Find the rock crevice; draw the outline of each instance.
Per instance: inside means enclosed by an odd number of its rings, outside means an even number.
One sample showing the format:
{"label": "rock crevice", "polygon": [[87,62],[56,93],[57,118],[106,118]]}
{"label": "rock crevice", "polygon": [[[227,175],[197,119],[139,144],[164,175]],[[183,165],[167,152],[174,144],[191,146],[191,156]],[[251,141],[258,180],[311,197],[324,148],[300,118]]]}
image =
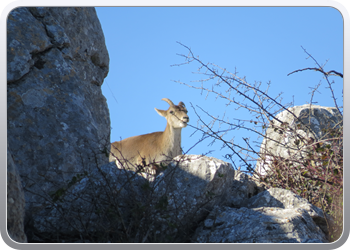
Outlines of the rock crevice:
{"label": "rock crevice", "polygon": [[110,140],[110,123],[109,112],[105,97],[102,95],[101,86],[109,70],[109,58],[102,30],[94,8],[73,8],[59,7],[55,8],[35,7],[21,7],[11,11],[8,17],[7,26],[7,109],[8,147],[11,152],[14,163],[21,177],[26,201],[26,222],[31,221],[52,197],[56,191],[67,187],[78,173],[82,173],[109,162],[103,151],[108,147]]}

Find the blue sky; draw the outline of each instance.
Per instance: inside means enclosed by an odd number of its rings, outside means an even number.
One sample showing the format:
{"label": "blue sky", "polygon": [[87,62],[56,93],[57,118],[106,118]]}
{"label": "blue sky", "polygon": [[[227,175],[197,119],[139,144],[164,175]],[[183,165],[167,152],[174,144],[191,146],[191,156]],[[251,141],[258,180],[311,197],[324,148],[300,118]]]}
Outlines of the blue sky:
{"label": "blue sky", "polygon": [[[314,97],[317,105],[334,106],[327,84],[320,73],[312,71],[306,71],[287,76],[291,71],[309,67],[316,67],[314,62],[303,51],[302,46],[321,64],[327,63],[324,70],[336,70],[343,73],[343,20],[340,12],[330,7],[98,7],[96,9],[103,29],[110,58],[110,71],[102,87],[103,93],[107,99],[111,118],[111,142],[136,135],[165,130],[166,120],[157,114],[154,108],[167,109],[168,105],[162,98],[170,98],[175,104],[182,100],[189,110],[190,124],[196,127],[198,119],[189,105],[199,106],[213,115],[221,117],[223,113],[230,119],[251,119],[249,112],[238,111],[232,106],[226,107],[223,101],[194,90],[175,81],[196,85],[193,81],[201,79],[200,75],[194,73],[199,65],[193,64],[176,67],[170,65],[183,63],[184,59],[178,55],[188,52],[179,42],[191,48],[194,54],[204,62],[214,63],[232,72],[238,71],[238,76],[243,77],[250,83],[258,82],[271,83],[269,93],[272,97],[283,91],[283,104],[294,101],[295,106],[310,103],[310,88],[322,83]],[[210,144],[211,139],[207,139],[191,149],[188,154],[203,154],[213,150],[210,156],[228,161],[223,156],[230,152],[221,148],[221,143]],[[201,135],[197,133],[193,135],[194,129],[188,126],[182,130],[182,146],[185,152],[196,144]],[[235,142],[242,144],[242,137],[256,138],[255,134],[239,130],[228,133],[226,139],[235,138]],[[333,77],[335,94],[338,99],[338,105],[343,106],[342,96],[343,82],[340,77]],[[205,121],[211,121],[203,113]],[[237,158],[236,166],[242,165]]]}

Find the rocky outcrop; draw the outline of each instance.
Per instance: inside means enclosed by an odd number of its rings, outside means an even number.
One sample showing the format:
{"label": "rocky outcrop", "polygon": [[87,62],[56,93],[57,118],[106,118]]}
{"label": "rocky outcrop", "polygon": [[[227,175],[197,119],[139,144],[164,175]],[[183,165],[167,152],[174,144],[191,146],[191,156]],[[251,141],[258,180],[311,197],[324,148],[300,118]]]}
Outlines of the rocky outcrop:
{"label": "rocky outcrop", "polygon": [[[54,233],[76,235],[89,233],[102,235],[111,232],[120,237],[126,228],[140,227],[146,231],[140,236],[136,242],[149,241],[146,236],[147,232],[160,242],[178,242],[187,237],[193,227],[207,216],[208,212],[216,205],[220,205],[226,200],[227,192],[234,175],[234,171],[231,165],[218,159],[194,155],[182,157],[176,157],[164,171],[151,182],[134,172],[116,168],[113,162],[95,169],[85,176],[76,176],[75,180],[68,189],[61,189],[56,192],[52,203],[45,206],[33,220],[32,238],[40,242],[44,242],[45,238]],[[120,241],[119,237],[114,239]]]}
{"label": "rocky outcrop", "polygon": [[17,170],[16,166],[14,163],[10,152],[7,149],[7,226],[8,234],[14,241],[18,242],[23,243],[27,242],[27,238],[24,231],[24,225],[25,205],[24,194],[22,186],[20,177]]}
{"label": "rocky outcrop", "polygon": [[116,168],[113,162],[100,167],[85,176],[78,176],[68,189],[58,191],[52,204],[47,205],[34,220],[34,238],[40,242],[45,242],[52,235],[58,234],[68,242],[91,242],[91,235],[98,235],[103,242],[185,242],[210,243],[224,242],[229,243],[276,242],[280,243],[287,242],[319,243],[326,242],[327,224],[331,222],[329,218],[325,219],[321,210],[302,198],[287,190],[276,188],[265,190],[241,171],[236,174],[230,164],[214,158],[196,155],[177,156],[152,182],[133,172]]}
{"label": "rocky outcrop", "polygon": [[99,234],[101,236],[110,232],[117,234],[123,231],[125,225],[129,226],[138,221],[131,221],[132,212],[138,205],[146,203],[145,186],[147,180],[131,171],[120,170],[115,167],[115,163],[112,162],[94,169],[91,173],[75,176],[67,189],[61,189],[57,190],[53,197],[52,203],[45,206],[32,220],[31,238],[38,242],[44,242],[50,239],[52,234],[59,233],[63,237],[69,235],[70,243],[73,239],[80,238],[82,234],[86,236],[83,242],[89,242],[87,235]]}
{"label": "rocky outcrop", "polygon": [[291,209],[283,209],[274,207],[270,208],[255,208],[249,209],[244,207],[240,208],[220,207],[216,207],[210,214],[200,227],[198,227],[194,236],[192,242],[197,243],[323,243],[327,242],[324,234],[307,213],[303,210]]}
{"label": "rocky outcrop", "polygon": [[[8,212],[8,229],[11,239],[25,243],[26,237],[23,233],[23,195],[16,167],[22,179],[26,204],[26,232],[29,242],[242,242],[326,242],[325,218],[320,210],[287,190],[275,189],[267,190],[251,177],[233,169],[229,163],[213,158],[196,155],[178,156],[155,178],[145,178],[138,173],[116,168],[115,163],[108,163],[108,153],[110,126],[108,106],[101,92],[101,85],[108,72],[109,60],[101,27],[93,8],[17,8],[11,12],[8,18],[8,73],[8,154]],[[321,121],[316,119],[321,130]]]}
{"label": "rocky outcrop", "polygon": [[[243,199],[243,203],[239,198],[240,205],[235,207],[221,206],[216,206],[207,217],[198,227],[192,238],[192,242],[199,243],[322,243],[327,242],[326,235],[328,232],[327,224],[332,224],[333,222],[329,216],[324,216],[322,210],[311,204],[305,199],[295,194],[290,191],[278,188],[271,188],[256,195],[251,196],[251,198]],[[252,186],[250,178],[246,178],[246,180],[240,185],[242,188],[245,181],[247,187]],[[244,173],[239,174],[241,181]],[[235,179],[234,186],[238,185]]]}
{"label": "rocky outcrop", "polygon": [[268,128],[260,149],[261,158],[257,162],[256,169],[254,170],[262,175],[266,175],[275,156],[280,158],[287,159],[291,157],[302,158],[307,150],[306,143],[304,143],[299,139],[302,138],[315,141],[325,137],[326,135],[325,129],[336,128],[342,125],[343,117],[336,108],[326,107],[315,105],[311,105],[305,104],[305,105],[288,108],[289,112],[286,110],[276,115],[276,118],[283,122],[283,126],[276,121],[268,127]]}
{"label": "rocky outcrop", "polygon": [[110,119],[106,100],[101,91],[101,85],[108,72],[109,58],[102,30],[94,8],[41,8],[23,8],[15,9],[9,13],[7,24],[7,56],[8,60],[7,77],[7,121],[9,149],[20,174],[25,192],[27,219],[31,219],[52,200],[52,195],[59,190],[67,186],[78,173],[82,174],[108,162],[108,154],[104,153],[110,141]]}
{"label": "rocky outcrop", "polygon": [[243,173],[243,172],[239,171],[235,171],[234,177],[232,183],[231,183],[229,188],[227,197],[225,201],[225,205],[227,206],[234,207],[239,207],[243,206],[246,201],[247,200],[261,192],[265,191],[264,185],[261,183],[256,179],[249,175]]}
{"label": "rocky outcrop", "polygon": [[[215,158],[196,155],[176,156],[164,172],[157,177],[152,184],[157,199],[164,200],[164,209],[156,213],[155,228],[159,235],[158,238],[162,241],[167,241],[174,242],[183,240],[197,223],[202,220],[215,205],[223,205],[229,194],[228,190],[234,177],[234,170],[231,164]],[[170,223],[174,227],[169,227]]]}

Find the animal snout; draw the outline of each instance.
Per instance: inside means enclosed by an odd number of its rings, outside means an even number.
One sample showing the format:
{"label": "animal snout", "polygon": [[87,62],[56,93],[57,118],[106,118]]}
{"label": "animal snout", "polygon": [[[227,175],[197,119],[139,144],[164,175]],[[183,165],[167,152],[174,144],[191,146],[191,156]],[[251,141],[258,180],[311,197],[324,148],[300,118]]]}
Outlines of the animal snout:
{"label": "animal snout", "polygon": [[189,122],[189,117],[187,116],[185,116],[181,119],[185,122]]}

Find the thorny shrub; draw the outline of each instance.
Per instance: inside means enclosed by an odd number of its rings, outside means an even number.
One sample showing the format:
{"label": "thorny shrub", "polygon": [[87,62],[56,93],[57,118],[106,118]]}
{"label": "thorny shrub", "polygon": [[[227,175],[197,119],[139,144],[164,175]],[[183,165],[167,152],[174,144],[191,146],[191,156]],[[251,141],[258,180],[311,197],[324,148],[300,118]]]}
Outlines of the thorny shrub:
{"label": "thorny shrub", "polygon": [[327,213],[333,217],[335,224],[327,221],[329,231],[328,240],[332,242],[336,240],[341,236],[343,225],[343,135],[343,129],[341,125],[336,128],[330,128],[323,131],[325,135],[322,139],[315,140],[311,138],[300,137],[294,141],[295,146],[299,148],[298,153],[292,154],[288,157],[282,157],[266,153],[262,158],[262,164],[268,163],[269,167],[267,175],[259,176],[260,180],[268,187],[280,187],[291,191],[299,195],[318,207],[322,208],[323,212]]}
{"label": "thorny shrub", "polygon": [[[27,222],[26,233],[30,242],[39,243],[137,243],[190,242],[190,238],[195,229],[196,224],[192,222],[194,217],[198,216],[198,212],[217,197],[211,197],[199,204],[186,203],[182,198],[171,194],[173,182],[175,172],[180,172],[178,165],[184,160],[181,158],[176,161],[163,172],[162,178],[157,181],[147,181],[146,178],[151,179],[155,176],[149,175],[147,169],[151,166],[144,164],[131,167],[139,169],[135,172],[126,170],[123,165],[116,166],[114,162],[100,166],[96,164],[97,168],[74,175],[64,188],[60,188],[44,196],[46,207]],[[178,216],[183,213],[186,216]]]}
{"label": "thorny shrub", "polygon": [[[236,118],[232,121],[214,116],[203,109],[192,107],[199,120],[199,126],[192,128],[202,133],[202,137],[196,144],[201,143],[208,138],[212,138],[213,142],[219,142],[230,152],[225,155],[235,168],[245,167],[246,173],[256,176],[268,187],[279,187],[288,189],[305,198],[331,216],[335,220],[335,225],[328,222],[329,241],[335,241],[341,236],[343,224],[343,127],[342,123],[337,124],[322,131],[322,136],[309,137],[297,132],[300,128],[284,122],[278,119],[277,114],[283,111],[289,112],[289,104],[281,105],[281,95],[271,97],[268,93],[269,83],[266,90],[262,90],[262,83],[249,84],[244,78],[238,77],[236,73],[232,73],[211,63],[204,63],[192,54],[191,49],[183,45],[188,51],[188,55],[183,55],[186,65],[194,62],[199,64],[198,73],[203,75],[204,79],[199,80],[200,86],[185,85],[214,95],[226,101],[226,106],[231,106],[248,111],[254,119],[244,120]],[[43,224],[50,227],[51,233],[41,234],[40,241],[33,231],[29,238],[34,242],[65,242],[186,242],[195,228],[186,228],[182,225],[180,220],[170,220],[171,215],[177,217],[177,208],[170,211],[168,205],[168,200],[164,196],[158,197],[154,191],[156,187],[147,182],[138,181],[139,173],[127,171],[122,174],[111,173],[108,169],[98,169],[98,171],[77,173],[67,184],[67,188],[62,188],[50,194],[45,198],[48,205],[42,218],[47,221]],[[266,133],[269,127],[282,135],[286,133],[294,134],[293,154],[286,157],[277,156],[272,153],[260,151],[261,140],[253,141],[247,138],[243,138],[243,145],[231,138],[229,132],[243,129],[261,138],[270,139]],[[308,68],[303,70],[312,69],[322,73],[327,82],[332,93],[336,109],[342,114],[341,107],[338,106],[328,76],[335,75],[343,77],[340,73],[333,71],[326,72],[314,59],[319,68]],[[269,165],[268,175],[259,175],[252,166],[257,160]],[[65,221],[71,231],[65,235],[56,233],[51,229],[57,227],[57,232],[61,231],[60,225],[54,224],[56,218]],[[167,234],[163,237],[162,227],[153,223],[160,220],[166,224],[167,228],[174,229],[175,234]],[[227,86],[224,94],[215,88]],[[81,190],[76,193],[73,188],[80,184]],[[139,172],[148,166],[138,166]],[[206,87],[211,81],[216,81],[212,86]],[[219,123],[219,129],[214,128],[215,123]],[[237,158],[243,165],[237,166]],[[210,121],[206,121],[204,117],[209,117]],[[96,228],[104,229],[96,232]],[[223,130],[222,126],[228,126]],[[312,93],[316,92],[317,86]],[[116,176],[110,178],[111,174]],[[198,113],[203,112],[204,116]]]}
{"label": "thorny shrub", "polygon": [[[249,84],[244,77],[239,77],[237,73],[233,73],[212,63],[206,63],[193,54],[192,50],[184,44],[178,43],[186,49],[187,54],[179,54],[186,62],[173,66],[182,66],[192,64],[199,65],[195,74],[203,77],[196,81],[198,85],[175,81],[191,88],[197,89],[206,94],[225,101],[227,107],[234,107],[237,115],[239,110],[245,110],[252,119],[248,120],[236,118],[229,120],[225,114],[221,114],[223,118],[209,113],[202,107],[192,107],[198,118],[198,125],[194,129],[202,133],[202,140],[210,138],[215,142],[222,142],[222,149],[226,149],[230,152],[225,155],[235,168],[245,168],[247,173],[256,177],[267,187],[278,187],[290,190],[299,195],[318,207],[333,218],[335,224],[327,220],[328,234],[328,241],[335,241],[342,235],[343,221],[343,139],[342,108],[338,105],[333,88],[334,81],[330,81],[329,77],[334,76],[343,78],[342,74],[333,70],[326,72],[322,66],[303,48],[304,52],[312,59],[316,67],[296,70],[287,75],[308,70],[321,72],[328,86],[336,109],[341,118],[339,123],[325,126],[321,134],[311,136],[307,133],[300,133],[300,129],[313,133],[310,129],[311,122],[305,123],[291,111],[292,104],[282,104],[281,93],[274,97],[269,95],[270,82],[264,91],[262,83]],[[261,152],[262,140],[275,140],[266,133],[270,127],[282,137],[288,134],[294,136],[293,145],[289,145],[286,149],[290,154],[283,157],[267,151]],[[243,143],[235,137],[235,132],[240,129],[248,131],[252,136],[256,135],[260,139],[253,141],[248,138],[243,138]],[[299,125],[289,124],[279,119],[277,115],[283,111],[288,112]],[[256,162],[268,167],[267,174],[263,176],[254,169],[252,163]],[[311,92],[310,109],[313,102],[314,94],[321,85],[320,82]],[[282,143],[277,141],[278,147],[287,147]],[[239,161],[241,165],[237,166]]]}

